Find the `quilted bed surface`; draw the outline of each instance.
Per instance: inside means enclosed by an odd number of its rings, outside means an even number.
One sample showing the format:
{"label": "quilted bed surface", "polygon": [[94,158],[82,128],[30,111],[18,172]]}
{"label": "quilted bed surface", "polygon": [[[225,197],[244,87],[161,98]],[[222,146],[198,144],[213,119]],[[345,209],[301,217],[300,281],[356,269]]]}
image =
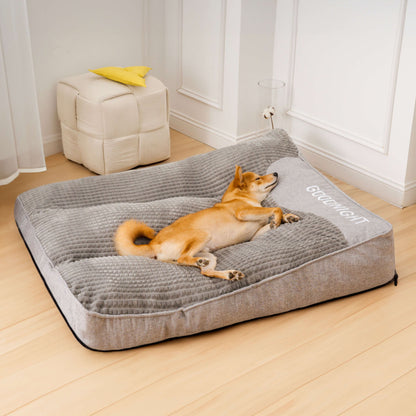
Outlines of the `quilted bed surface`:
{"label": "quilted bed surface", "polygon": [[[317,259],[326,257],[391,231],[389,224],[367,212],[358,212],[362,208],[354,203],[354,212],[349,208],[354,202],[341,200],[346,196],[332,187],[326,188],[326,181],[299,157],[297,148],[284,130],[278,130],[260,139],[193,157],[183,161],[139,170],[48,185],[31,190],[19,196],[16,205],[16,220],[25,238],[24,228],[29,227],[31,238],[36,244],[39,255],[38,266],[47,260],[47,265],[39,269],[49,270],[54,279],[62,279],[63,287],[74,298],[65,301],[79,303],[83,310],[96,316],[139,316],[178,311],[235,293],[310,263]],[[146,223],[157,231],[184,215],[209,207],[218,202],[233,177],[236,164],[241,165],[244,171],[254,171],[260,174],[277,170],[281,183],[264,202],[264,206],[281,206],[285,210],[301,215],[301,222],[290,224],[284,224],[253,241],[239,244],[219,250],[215,253],[218,258],[217,269],[240,269],[247,277],[234,282],[202,276],[197,268],[180,266],[134,256],[117,256],[112,238],[116,229],[124,220],[135,218]],[[199,330],[213,329],[210,325]],[[121,347],[135,346],[126,344],[121,343]],[[293,180],[300,184],[296,189]],[[185,332],[199,332],[193,329]]]}
{"label": "quilted bed surface", "polygon": [[[135,314],[157,312],[175,309],[225,294],[273,275],[279,274],[320,256],[345,247],[347,243],[341,231],[327,220],[314,214],[297,212],[303,220],[296,224],[286,224],[256,240],[218,250],[218,270],[238,268],[248,277],[240,281],[232,282],[204,277],[196,268],[184,267],[135,256],[117,256],[114,248],[113,235],[118,225],[130,218],[140,219],[157,231],[184,215],[209,207],[220,201],[222,195],[232,178],[235,164],[241,164],[244,169],[264,173],[271,162],[283,157],[295,157],[299,154],[291,141],[281,139],[281,146],[276,146],[276,136],[259,140],[256,144],[256,158],[252,158],[252,146],[231,147],[212,157],[200,157],[183,164],[177,164],[167,169],[163,166],[142,172],[140,176],[133,172],[93,181],[89,179],[43,187],[22,197],[46,254],[57,269],[78,301],[88,310],[106,314]],[[272,206],[274,202],[270,199],[263,204]]]}

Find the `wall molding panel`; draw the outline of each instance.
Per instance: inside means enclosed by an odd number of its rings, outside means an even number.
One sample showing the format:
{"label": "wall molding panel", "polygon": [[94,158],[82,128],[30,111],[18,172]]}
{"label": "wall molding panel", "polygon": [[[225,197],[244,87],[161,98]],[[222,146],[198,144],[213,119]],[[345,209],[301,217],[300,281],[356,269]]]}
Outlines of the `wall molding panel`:
{"label": "wall molding panel", "polygon": [[[303,113],[299,111],[295,110],[289,110],[286,114],[291,117],[314,126],[318,128],[337,135],[341,137],[367,147],[383,154],[387,154],[388,151],[389,133],[386,136],[386,145],[380,145],[376,143],[369,140],[365,137],[361,136],[354,132],[346,129],[343,129],[335,125],[330,124],[325,121]],[[390,117],[391,120],[391,114]]]}
{"label": "wall molding panel", "polygon": [[307,160],[316,168],[335,176],[344,182],[354,184],[361,189],[374,195],[398,207],[402,208],[408,205],[407,201],[410,200],[416,196],[416,182],[404,187],[399,183],[387,177],[375,174],[363,166],[353,163],[317,146],[313,145],[298,137],[292,136],[292,137]]}
{"label": "wall molding panel", "polygon": [[[316,7],[316,1],[307,3],[300,0],[293,0],[291,31],[287,100],[288,116],[300,120],[320,129],[328,131],[348,140],[383,154],[388,154],[396,86],[398,75],[401,49],[406,12],[407,0],[401,0],[397,5],[397,18],[390,22],[390,32],[394,35],[390,47],[382,57],[374,53],[374,63],[381,61],[385,64],[383,74],[379,76],[382,80],[377,87],[386,86],[382,92],[377,92],[378,96],[373,97],[371,87],[367,93],[364,89],[359,89],[359,85],[365,84],[365,80],[360,80],[360,73],[354,74],[357,78],[357,101],[364,93],[364,99],[371,104],[373,99],[378,107],[374,113],[368,107],[368,117],[373,123],[373,130],[364,134],[353,127],[346,128],[347,123],[352,126],[351,121],[357,113],[354,108],[360,104],[352,102],[354,98],[353,93],[349,93],[347,88],[340,88],[340,92],[346,92],[346,97],[351,101],[345,104],[341,102],[331,102],[331,82],[344,83],[342,75],[339,80],[329,80],[327,89],[325,80],[316,79],[318,84],[325,86],[321,90],[315,91],[310,77],[308,85],[308,76],[303,75],[308,72],[309,66],[304,63],[311,63],[315,60],[324,59],[323,56],[313,56],[304,48],[311,49],[314,43],[309,44],[310,32],[313,28],[312,24],[301,18],[302,7]],[[334,37],[339,36],[340,45],[338,55],[346,53],[342,46],[352,46],[346,38],[350,35],[348,27],[343,34],[338,28],[328,28],[334,31]],[[354,51],[350,52],[350,57],[365,61],[364,70],[370,68],[372,64],[370,55],[367,63],[365,54],[367,51],[363,49],[354,56]],[[337,106],[340,112],[345,112],[344,123],[331,120]],[[328,103],[326,108],[323,100],[315,99],[319,93],[323,96],[328,95]],[[327,40],[327,46],[335,48],[336,41]],[[316,64],[314,74],[318,79],[320,75],[317,70],[320,64]],[[367,123],[363,113],[361,126],[358,125],[358,129]],[[333,73],[343,73],[330,68],[327,75]],[[348,82],[354,85],[352,81],[353,77],[348,78],[349,74],[345,73]],[[337,7],[341,9],[346,6],[339,3]],[[305,43],[305,48],[300,47],[301,42]],[[382,127],[378,125],[376,120],[380,120]],[[359,6],[353,2],[350,7]],[[379,26],[386,25],[382,21]],[[379,100],[384,102],[378,106]],[[327,3],[323,0],[317,3]],[[329,58],[337,60],[335,56]],[[376,25],[375,20],[371,24]],[[342,63],[341,57],[338,63]]]}
{"label": "wall molding panel", "polygon": [[[223,110],[223,90],[224,68],[225,35],[226,15],[226,0],[214,3],[200,0],[180,0],[178,9],[179,13],[179,64],[178,75],[179,83],[177,92],[183,95],[220,110]],[[210,29],[212,34],[206,36]]]}

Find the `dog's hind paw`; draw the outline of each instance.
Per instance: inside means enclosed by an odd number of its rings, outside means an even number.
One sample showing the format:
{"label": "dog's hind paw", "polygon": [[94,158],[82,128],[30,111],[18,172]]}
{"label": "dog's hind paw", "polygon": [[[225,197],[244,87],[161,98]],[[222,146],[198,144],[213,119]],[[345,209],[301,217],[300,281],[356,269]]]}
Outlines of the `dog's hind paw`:
{"label": "dog's hind paw", "polygon": [[228,272],[228,276],[229,280],[234,281],[240,280],[246,276],[241,272],[237,270],[231,270]]}
{"label": "dog's hind paw", "polygon": [[210,263],[210,260],[206,258],[199,258],[197,261],[197,266],[203,268],[203,267],[207,267]]}

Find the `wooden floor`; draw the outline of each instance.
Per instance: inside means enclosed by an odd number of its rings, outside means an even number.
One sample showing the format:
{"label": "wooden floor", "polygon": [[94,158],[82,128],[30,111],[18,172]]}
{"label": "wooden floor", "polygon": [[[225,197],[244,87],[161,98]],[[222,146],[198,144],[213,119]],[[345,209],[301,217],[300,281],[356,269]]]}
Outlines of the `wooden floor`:
{"label": "wooden floor", "polygon": [[[55,306],[35,268],[14,223],[13,207],[16,196],[21,192],[43,184],[91,175],[84,167],[68,161],[60,154],[47,158],[48,172],[36,174],[22,174],[11,184],[0,188],[0,414],[40,416],[119,415],[211,415],[215,416],[260,415],[331,415],[392,415],[403,416],[416,414],[416,205],[402,210],[351,186],[335,181],[338,186],[361,204],[392,223],[394,227],[399,285],[390,285],[362,294],[288,313],[241,324],[209,333],[170,341],[123,352],[102,353],[89,351],[77,342]],[[209,151],[209,147],[194,141],[176,132],[172,132],[173,152],[171,161]]]}

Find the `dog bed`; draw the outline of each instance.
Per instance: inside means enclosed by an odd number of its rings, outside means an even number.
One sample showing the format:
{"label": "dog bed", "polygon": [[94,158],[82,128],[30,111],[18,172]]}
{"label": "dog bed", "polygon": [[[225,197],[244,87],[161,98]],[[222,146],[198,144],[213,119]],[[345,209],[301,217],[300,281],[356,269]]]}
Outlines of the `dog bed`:
{"label": "dog bed", "polygon": [[[87,347],[98,350],[119,350],[210,330],[252,319],[280,313],[370,289],[391,281],[395,274],[393,235],[391,225],[351,200],[303,159],[285,131],[275,130],[262,138],[189,158],[183,161],[99,177],[90,177],[42,186],[19,195],[15,205],[15,219],[24,240],[53,298],[76,337]],[[279,184],[264,201],[263,206],[281,206],[284,211],[298,214],[302,218],[298,223],[284,224],[253,241],[239,244],[216,251],[218,259],[217,269],[239,269],[247,276],[238,282],[204,277],[197,268],[180,266],[142,257],[116,255],[112,236],[120,223],[131,218],[139,219],[158,231],[183,215],[209,207],[218,202],[233,177],[236,163],[245,170],[261,174],[279,172]]]}

